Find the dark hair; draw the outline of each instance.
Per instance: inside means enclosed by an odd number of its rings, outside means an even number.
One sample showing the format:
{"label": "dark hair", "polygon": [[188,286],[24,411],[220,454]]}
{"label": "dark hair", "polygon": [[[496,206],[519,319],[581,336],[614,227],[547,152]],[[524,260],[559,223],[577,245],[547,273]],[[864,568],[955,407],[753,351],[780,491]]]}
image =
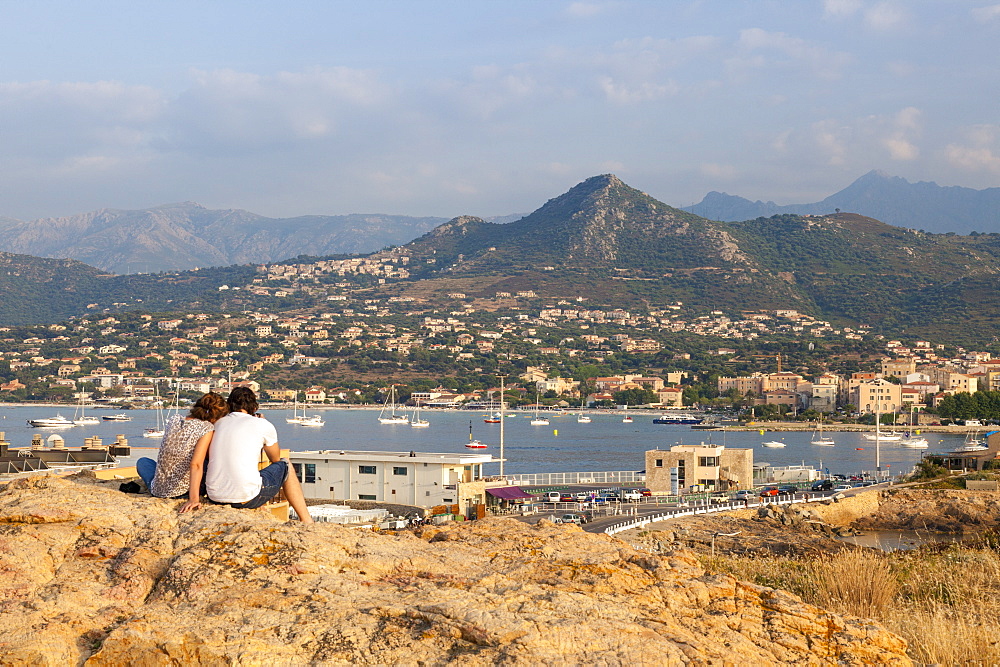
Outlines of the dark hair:
{"label": "dark hair", "polygon": [[244,411],[248,414],[253,415],[258,411],[259,405],[255,393],[250,389],[246,387],[237,387],[232,390],[227,399],[230,412]]}
{"label": "dark hair", "polygon": [[227,403],[219,393],[209,392],[201,397],[192,407],[190,411],[190,417],[204,421],[208,421],[213,423],[230,411]]}

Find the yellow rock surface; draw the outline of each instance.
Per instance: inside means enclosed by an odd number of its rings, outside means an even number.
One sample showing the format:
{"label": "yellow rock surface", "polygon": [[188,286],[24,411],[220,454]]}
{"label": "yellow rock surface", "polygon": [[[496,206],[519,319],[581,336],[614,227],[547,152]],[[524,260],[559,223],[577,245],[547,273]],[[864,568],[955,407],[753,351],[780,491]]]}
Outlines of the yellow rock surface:
{"label": "yellow rock surface", "polygon": [[213,506],[182,516],[176,511],[181,502],[122,494],[116,486],[84,475],[70,478],[44,477],[14,481],[0,489],[0,597],[0,662],[38,665],[329,664],[528,665],[612,664],[659,665],[909,664],[903,641],[872,622],[838,616],[806,604],[793,595],[704,572],[686,550],[662,556],[635,550],[618,539],[544,522],[536,527],[506,519],[492,519],[419,532],[377,533],[324,524],[310,526],[275,521],[268,513]]}

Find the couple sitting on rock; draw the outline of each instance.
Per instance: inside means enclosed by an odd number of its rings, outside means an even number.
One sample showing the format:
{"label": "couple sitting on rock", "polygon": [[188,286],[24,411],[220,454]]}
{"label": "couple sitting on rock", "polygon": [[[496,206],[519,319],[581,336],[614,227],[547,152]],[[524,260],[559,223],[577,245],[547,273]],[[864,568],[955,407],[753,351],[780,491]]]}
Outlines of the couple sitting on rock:
{"label": "couple sitting on rock", "polygon": [[[158,461],[141,457],[136,464],[138,474],[146,483],[153,496],[164,498],[189,497],[180,510],[181,514],[201,507],[201,494],[205,493],[212,502],[250,509],[260,507],[282,490],[289,503],[303,522],[312,523],[299,482],[287,460],[280,460],[276,430],[270,422],[257,415],[258,403],[254,392],[248,388],[238,387],[225,400],[217,393],[204,394],[193,406],[188,416],[176,416],[167,422]],[[271,462],[267,467],[257,470],[262,449]]]}

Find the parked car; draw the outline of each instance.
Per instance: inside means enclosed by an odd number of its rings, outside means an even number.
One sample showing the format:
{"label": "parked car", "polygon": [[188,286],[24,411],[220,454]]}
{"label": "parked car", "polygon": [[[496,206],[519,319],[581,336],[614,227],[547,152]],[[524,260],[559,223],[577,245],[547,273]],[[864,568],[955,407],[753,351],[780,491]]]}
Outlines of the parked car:
{"label": "parked car", "polygon": [[562,498],[562,494],[559,492],[548,492],[545,496],[546,502],[552,502],[556,503],[560,502]]}
{"label": "parked car", "polygon": [[586,517],[580,514],[574,513],[567,513],[558,518],[560,523],[570,523],[578,525],[581,525],[587,522]]}
{"label": "parked car", "polygon": [[585,502],[589,500],[592,494],[588,492],[579,492],[574,495],[574,500],[578,502]]}
{"label": "parked car", "polygon": [[811,491],[816,492],[820,492],[833,490],[835,484],[830,480],[818,480],[812,484]]}
{"label": "parked car", "polygon": [[842,483],[835,486],[833,490],[836,491],[844,491],[853,488],[852,484],[848,483]]}
{"label": "parked car", "polygon": [[775,497],[779,495],[779,491],[778,487],[773,486],[769,486],[762,489],[759,494],[760,497]]}
{"label": "parked car", "polygon": [[563,492],[560,498],[561,502],[573,502],[576,500],[574,494],[567,492]]}
{"label": "parked car", "polygon": [[650,489],[646,488],[640,488],[638,489],[637,489],[641,495],[645,497],[649,497],[653,495]]}
{"label": "parked car", "polygon": [[733,500],[747,500],[755,498],[757,495],[753,490],[746,489],[742,490],[738,490],[733,496]]}
{"label": "parked car", "polygon": [[793,485],[785,485],[778,488],[778,495],[793,495],[799,492],[798,487]]}
{"label": "parked car", "polygon": [[630,489],[626,489],[621,492],[620,496],[623,501],[638,501],[642,500],[643,496],[638,490]]}
{"label": "parked car", "polygon": [[606,503],[615,503],[619,502],[619,497],[612,495],[600,495],[595,497],[593,501],[595,503],[601,504]]}

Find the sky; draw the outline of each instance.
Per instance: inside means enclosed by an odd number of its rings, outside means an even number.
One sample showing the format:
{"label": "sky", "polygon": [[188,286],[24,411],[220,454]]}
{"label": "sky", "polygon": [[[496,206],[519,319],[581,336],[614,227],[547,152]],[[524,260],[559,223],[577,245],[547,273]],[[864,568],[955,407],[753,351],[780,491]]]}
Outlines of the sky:
{"label": "sky", "polygon": [[116,1],[0,0],[0,216],[24,220],[71,215],[104,208],[136,209],[183,201],[280,217],[374,213],[445,217],[528,213],[592,175],[608,173],[668,204],[688,207],[712,190],[785,204],[819,201],[874,168],[910,180],[983,189],[1000,186],[1000,5],[989,0],[576,0],[364,0]]}

